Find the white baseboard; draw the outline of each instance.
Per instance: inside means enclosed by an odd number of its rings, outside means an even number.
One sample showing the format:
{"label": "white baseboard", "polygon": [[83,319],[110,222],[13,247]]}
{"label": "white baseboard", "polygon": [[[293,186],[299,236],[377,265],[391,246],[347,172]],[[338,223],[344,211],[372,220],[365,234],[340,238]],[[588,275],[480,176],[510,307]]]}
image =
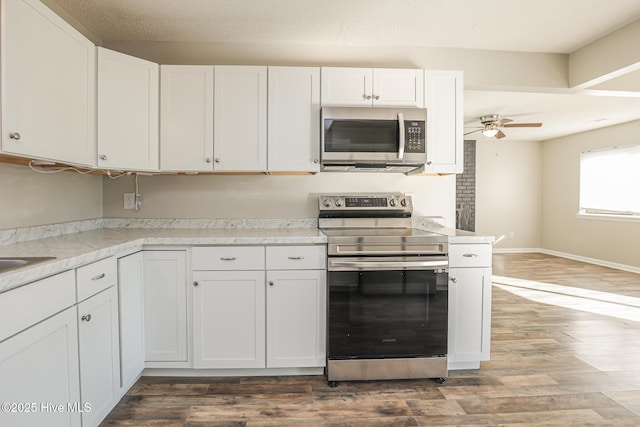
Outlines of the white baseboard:
{"label": "white baseboard", "polygon": [[493,252],[498,254],[503,253],[507,254],[510,253],[541,253],[579,261],[587,263],[616,269],[640,274],[640,267],[631,266],[623,264],[577,255],[563,252],[540,248],[494,248]]}

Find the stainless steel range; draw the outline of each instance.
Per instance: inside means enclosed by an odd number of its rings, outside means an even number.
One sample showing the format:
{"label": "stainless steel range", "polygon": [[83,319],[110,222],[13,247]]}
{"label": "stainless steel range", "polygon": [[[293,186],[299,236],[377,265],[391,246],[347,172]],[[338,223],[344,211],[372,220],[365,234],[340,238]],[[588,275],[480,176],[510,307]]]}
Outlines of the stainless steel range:
{"label": "stainless steel range", "polygon": [[328,349],[327,372],[329,384],[335,386],[338,381],[355,380],[431,378],[443,383],[447,373],[448,275],[448,245],[446,236],[411,228],[413,206],[411,196],[399,194],[349,194],[345,195],[323,195],[319,197],[319,227],[328,237]]}

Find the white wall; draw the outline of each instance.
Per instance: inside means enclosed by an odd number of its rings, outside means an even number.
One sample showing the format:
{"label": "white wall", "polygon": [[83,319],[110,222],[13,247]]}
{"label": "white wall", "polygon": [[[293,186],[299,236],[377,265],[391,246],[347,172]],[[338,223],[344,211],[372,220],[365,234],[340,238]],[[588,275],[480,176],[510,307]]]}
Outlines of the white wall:
{"label": "white wall", "polygon": [[40,174],[25,166],[0,163],[0,229],[8,229],[65,222],[88,219],[102,218],[102,177],[94,175],[82,175],[72,172],[64,172],[56,174]]}
{"label": "white wall", "polygon": [[455,224],[455,175],[443,176],[406,176],[401,174],[343,173],[322,173],[314,175],[223,175],[139,176],[139,189],[144,199],[144,205],[139,212],[123,209],[123,192],[134,192],[133,177],[125,177],[117,180],[103,179],[104,217],[153,218],[316,218],[318,213],[317,199],[318,193],[369,192],[380,192],[387,191],[414,193],[414,215],[446,217],[447,224]]}
{"label": "white wall", "polygon": [[480,138],[476,142],[476,232],[498,237],[505,235],[504,239],[495,245],[495,250],[524,249],[536,249],[540,247],[542,185],[540,172],[542,168],[542,144],[538,142],[501,140]]}
{"label": "white wall", "polygon": [[[640,120],[629,123],[610,127],[547,141],[543,145],[543,187],[541,244],[543,248],[553,251],[635,267],[640,267],[640,223],[636,221],[601,220],[578,218],[580,153],[587,150],[623,145],[638,144],[638,135],[640,131]],[[629,183],[628,191],[640,191],[636,184]]]}

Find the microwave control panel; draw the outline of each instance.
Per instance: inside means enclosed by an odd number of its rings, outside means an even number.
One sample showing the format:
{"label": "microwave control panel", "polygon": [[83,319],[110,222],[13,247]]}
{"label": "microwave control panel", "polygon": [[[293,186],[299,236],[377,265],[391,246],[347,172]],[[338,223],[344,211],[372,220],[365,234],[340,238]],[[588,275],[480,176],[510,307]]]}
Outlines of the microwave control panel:
{"label": "microwave control panel", "polygon": [[425,153],[425,121],[416,121],[406,120],[404,124],[405,126],[405,152],[410,153]]}

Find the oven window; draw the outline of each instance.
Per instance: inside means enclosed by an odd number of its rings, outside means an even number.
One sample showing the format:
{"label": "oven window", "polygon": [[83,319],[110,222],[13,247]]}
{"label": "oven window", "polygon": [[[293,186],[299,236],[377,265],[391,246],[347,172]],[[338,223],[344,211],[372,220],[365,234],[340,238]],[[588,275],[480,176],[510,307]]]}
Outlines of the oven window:
{"label": "oven window", "polygon": [[448,309],[447,272],[439,273],[431,271],[381,271],[329,272],[329,359],[335,359],[427,357],[447,355],[447,339]]}
{"label": "oven window", "polygon": [[325,119],[324,124],[325,152],[361,152],[372,153],[376,152],[385,153],[394,153],[398,152],[399,130],[399,122],[396,120],[355,120],[343,119],[339,120],[331,119]]}

